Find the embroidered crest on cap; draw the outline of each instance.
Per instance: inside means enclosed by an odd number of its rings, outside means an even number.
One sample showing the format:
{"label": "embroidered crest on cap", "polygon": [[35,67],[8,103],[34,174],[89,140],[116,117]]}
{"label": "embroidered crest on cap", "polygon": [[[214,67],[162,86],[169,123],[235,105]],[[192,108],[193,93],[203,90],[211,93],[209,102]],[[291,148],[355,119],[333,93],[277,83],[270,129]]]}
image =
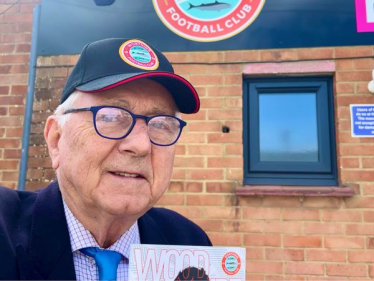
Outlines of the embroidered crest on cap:
{"label": "embroidered crest on cap", "polygon": [[119,53],[121,57],[124,61],[132,66],[142,69],[147,70],[153,70],[158,69],[159,63],[158,59],[155,53],[148,45],[143,42],[139,40],[130,40],[125,42],[121,45],[119,49]]}

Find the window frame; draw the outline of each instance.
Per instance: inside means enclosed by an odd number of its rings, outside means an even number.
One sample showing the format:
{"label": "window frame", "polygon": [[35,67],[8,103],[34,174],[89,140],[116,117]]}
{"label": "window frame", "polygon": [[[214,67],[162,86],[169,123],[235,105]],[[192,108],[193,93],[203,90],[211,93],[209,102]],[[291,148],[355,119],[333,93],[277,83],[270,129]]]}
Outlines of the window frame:
{"label": "window frame", "polygon": [[[338,182],[337,175],[336,143],[335,132],[333,91],[332,76],[319,76],[299,77],[291,76],[289,77],[244,78],[243,83],[243,144],[244,162],[243,181],[244,185],[294,185],[307,186],[314,185],[337,186]],[[271,93],[315,93],[316,97],[318,146],[318,155],[319,161],[316,163],[291,161],[287,163],[278,161],[260,161],[259,124],[259,94],[264,93]]]}

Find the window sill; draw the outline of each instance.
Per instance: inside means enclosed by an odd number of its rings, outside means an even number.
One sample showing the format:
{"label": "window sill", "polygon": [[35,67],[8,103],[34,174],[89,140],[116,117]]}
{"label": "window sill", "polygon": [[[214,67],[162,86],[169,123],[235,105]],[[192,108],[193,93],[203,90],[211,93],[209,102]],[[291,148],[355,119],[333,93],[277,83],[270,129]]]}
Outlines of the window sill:
{"label": "window sill", "polygon": [[331,186],[332,187],[326,186],[273,186],[251,185],[247,185],[245,186],[236,188],[235,193],[238,196],[266,196],[264,195],[273,196],[293,196],[316,197],[349,197],[354,196],[355,192],[352,188]]}

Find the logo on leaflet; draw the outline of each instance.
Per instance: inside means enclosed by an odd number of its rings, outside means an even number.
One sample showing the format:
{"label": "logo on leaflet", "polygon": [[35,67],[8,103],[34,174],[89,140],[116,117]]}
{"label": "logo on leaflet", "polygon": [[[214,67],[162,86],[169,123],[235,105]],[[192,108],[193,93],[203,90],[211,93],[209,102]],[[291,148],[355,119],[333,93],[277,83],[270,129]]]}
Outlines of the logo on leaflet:
{"label": "logo on leaflet", "polygon": [[155,9],[162,22],[172,31],[180,36],[190,40],[204,42],[217,41],[229,38],[241,32],[255,20],[261,11],[266,0],[152,0]]}

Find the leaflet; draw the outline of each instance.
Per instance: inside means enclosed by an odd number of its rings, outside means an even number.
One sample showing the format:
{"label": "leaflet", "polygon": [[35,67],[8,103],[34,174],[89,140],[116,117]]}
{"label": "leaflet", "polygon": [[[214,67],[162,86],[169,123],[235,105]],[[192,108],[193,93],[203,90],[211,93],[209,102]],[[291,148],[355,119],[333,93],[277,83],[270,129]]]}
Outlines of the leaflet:
{"label": "leaflet", "polygon": [[159,245],[133,244],[130,249],[129,272],[129,280],[136,281],[176,281],[189,280],[222,281],[245,281],[245,248],[231,247],[210,247],[188,246]]}

